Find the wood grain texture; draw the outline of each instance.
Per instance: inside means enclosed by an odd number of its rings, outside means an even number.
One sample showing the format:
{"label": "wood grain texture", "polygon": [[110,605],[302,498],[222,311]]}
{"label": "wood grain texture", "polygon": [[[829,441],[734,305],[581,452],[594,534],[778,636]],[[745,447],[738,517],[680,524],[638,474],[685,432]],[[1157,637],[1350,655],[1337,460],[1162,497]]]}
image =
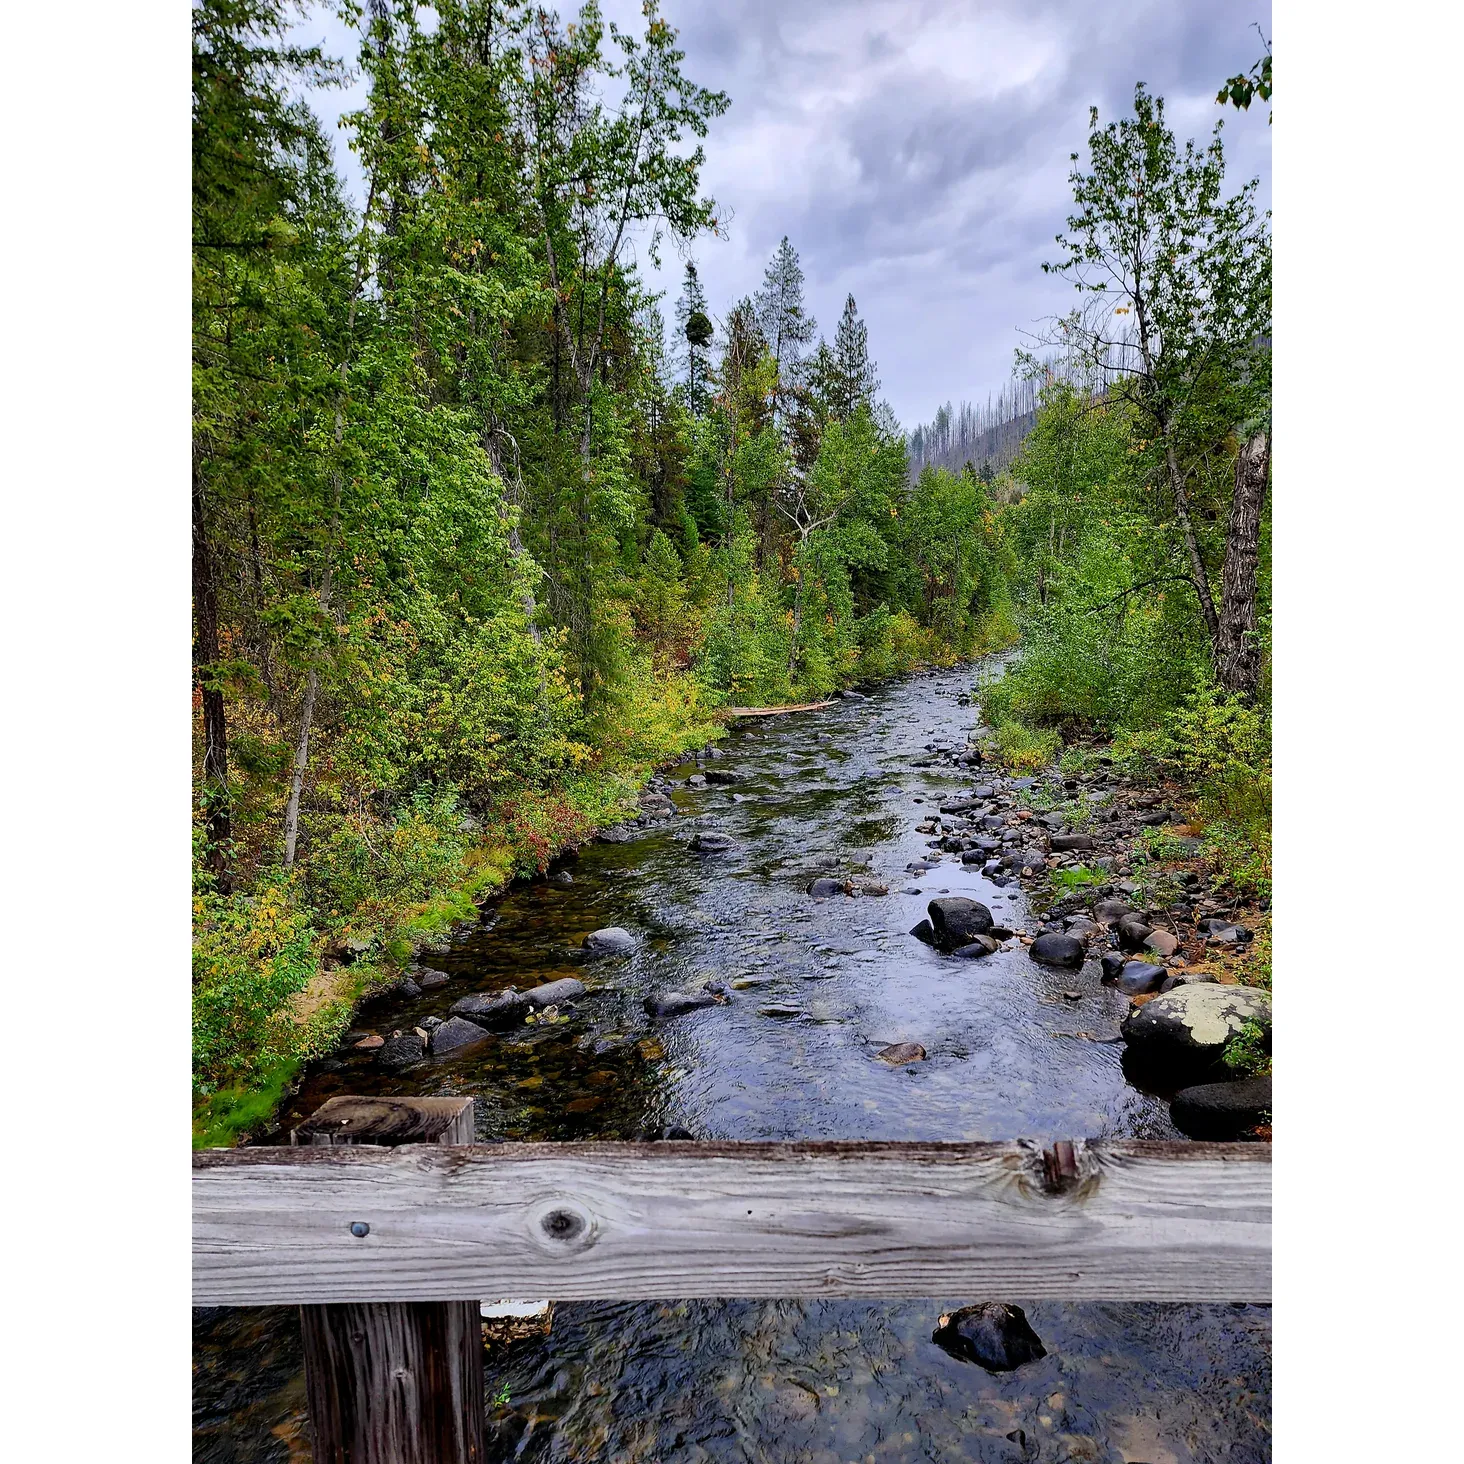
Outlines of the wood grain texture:
{"label": "wood grain texture", "polygon": [[[300,1311],[307,1398],[315,1464],[481,1464],[483,1457],[484,1388],[480,1303],[456,1298],[404,1302],[384,1299],[341,1301],[298,1296]],[[468,1143],[475,1132],[472,1098],[372,1098],[343,1096],[329,1100],[290,1135],[293,1148],[274,1151],[286,1154],[406,1153],[408,1148]]]}
{"label": "wood grain texture", "polygon": [[291,1144],[308,1146],[371,1145],[392,1147],[407,1144],[429,1143],[458,1145],[471,1143],[474,1137],[474,1100],[462,1097],[382,1098],[340,1096],[328,1100],[304,1122],[291,1131]]}
{"label": "wood grain texture", "polygon": [[[194,1156],[194,1300],[196,1304],[419,1300],[532,1293],[560,1300],[716,1297],[859,1297],[944,1296],[1191,1301],[1270,1299],[1271,1187],[1269,1144],[1077,1143],[1059,1184],[1032,1144],[599,1143],[202,1151]],[[353,1220],[370,1224],[364,1239],[350,1234]]]}

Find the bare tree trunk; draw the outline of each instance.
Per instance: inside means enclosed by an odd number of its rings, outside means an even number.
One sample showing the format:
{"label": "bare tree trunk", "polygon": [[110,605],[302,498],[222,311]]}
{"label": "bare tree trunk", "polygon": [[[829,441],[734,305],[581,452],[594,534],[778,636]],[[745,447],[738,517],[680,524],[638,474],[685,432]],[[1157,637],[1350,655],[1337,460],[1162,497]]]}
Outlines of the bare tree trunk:
{"label": "bare tree trunk", "polygon": [[1216,675],[1223,689],[1252,700],[1259,684],[1260,649],[1256,639],[1256,589],[1260,526],[1270,465],[1270,433],[1264,430],[1256,433],[1245,443],[1238,458],[1221,583],[1221,606],[1213,647]]}
{"label": "bare tree trunk", "polygon": [[200,476],[195,452],[192,476],[192,582],[196,634],[194,660],[203,709],[205,744],[202,798],[209,844],[208,865],[222,891],[227,892],[226,848],[231,837],[230,798],[228,779],[227,724],[223,694],[216,681],[217,664],[220,658],[216,588],[204,521]]}
{"label": "bare tree trunk", "polygon": [[1192,581],[1199,603],[1200,610],[1213,645],[1219,633],[1219,622],[1208,578],[1192,523],[1184,480],[1172,444],[1166,441],[1165,454],[1178,518],[1190,563]]}

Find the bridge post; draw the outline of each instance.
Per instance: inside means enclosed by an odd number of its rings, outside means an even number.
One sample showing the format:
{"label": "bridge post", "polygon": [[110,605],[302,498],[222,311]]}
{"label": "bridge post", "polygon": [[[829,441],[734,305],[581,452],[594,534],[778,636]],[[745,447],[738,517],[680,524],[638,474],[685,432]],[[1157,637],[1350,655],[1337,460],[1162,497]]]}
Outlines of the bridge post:
{"label": "bridge post", "polygon": [[[316,1464],[483,1464],[484,1372],[479,1300],[474,1301],[305,1305],[300,1308],[308,1406]],[[398,1145],[418,1143],[465,1144],[474,1140],[472,1098],[337,1098],[330,1100],[290,1134],[293,1146]],[[349,1242],[370,1245],[369,1225],[360,1221],[349,1224]]]}

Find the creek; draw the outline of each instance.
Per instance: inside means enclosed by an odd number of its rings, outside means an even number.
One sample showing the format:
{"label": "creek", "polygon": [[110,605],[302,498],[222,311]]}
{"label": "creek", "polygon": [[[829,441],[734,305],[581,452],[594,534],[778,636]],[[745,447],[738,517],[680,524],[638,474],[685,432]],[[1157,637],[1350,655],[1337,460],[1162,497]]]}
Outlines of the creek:
{"label": "creek", "polygon": [[[361,1029],[408,1031],[463,996],[575,977],[590,988],[567,1022],[532,1026],[451,1057],[391,1073],[351,1050],[310,1071],[281,1118],[281,1134],[335,1094],[472,1094],[479,1142],[655,1137],[674,1129],[713,1139],[848,1139],[1179,1138],[1163,1101],[1124,1080],[1118,1027],[1129,1001],[1100,982],[1096,960],[1077,973],[1038,966],[1018,944],[978,961],[945,957],[908,934],[937,894],[970,895],[1015,931],[1027,927],[1026,898],[1017,882],[998,886],[955,856],[934,853],[917,824],[991,776],[939,756],[962,748],[977,722],[970,666],[906,678],[826,709],[734,723],[715,756],[670,771],[676,816],[623,843],[597,842],[553,866],[550,877],[515,885],[425,964],[450,978],[413,998],[391,995],[362,1010]],[[801,1464],[1092,1460],[1110,1464],[1245,1464],[1270,1458],[1270,1310],[1266,1307],[1041,1302],[968,1295],[884,1303],[817,1301],[563,1304],[549,1334],[488,1353],[487,1396],[509,1395],[488,1417],[489,1459],[654,1464],[772,1460]],[[194,1311],[195,1459],[215,1464],[309,1459],[296,1320],[287,1308]],[[1048,1354],[1009,1373],[994,1374],[948,1355],[930,1340],[939,1314],[985,1299],[1021,1304]],[[709,980],[729,984],[730,1001],[654,1023],[643,1009],[648,994],[696,990]],[[585,963],[582,937],[606,925],[627,928],[639,942],[633,955]],[[887,884],[889,894],[811,899],[809,881],[825,875]],[[891,1068],[875,1053],[892,1042],[920,1042],[927,1060]],[[732,849],[704,856],[687,850],[693,832],[714,829],[732,837]],[[692,787],[687,778],[710,771],[737,781]],[[544,1294],[526,1275],[522,1295]]]}

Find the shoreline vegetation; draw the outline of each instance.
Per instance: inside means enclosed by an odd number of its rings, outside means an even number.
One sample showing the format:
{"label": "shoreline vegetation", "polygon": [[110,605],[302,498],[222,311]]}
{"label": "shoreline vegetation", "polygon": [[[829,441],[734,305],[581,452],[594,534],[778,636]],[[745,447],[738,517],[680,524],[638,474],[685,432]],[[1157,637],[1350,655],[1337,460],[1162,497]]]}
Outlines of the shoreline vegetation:
{"label": "shoreline vegetation", "polygon": [[[341,121],[359,165],[364,203],[349,201],[322,123],[299,96],[347,81],[344,62],[288,41],[298,8],[284,0],[198,0],[193,9],[193,1141],[227,1145],[267,1125],[305,1059],[328,1050],[357,1006],[493,894],[628,814],[651,772],[713,741],[733,710],[791,709],[924,666],[951,666],[1021,641],[1020,662],[975,692],[1000,763],[1082,781],[1085,760],[1108,756],[1125,780],[1168,788],[1191,833],[1147,833],[1142,873],[1169,861],[1263,914],[1270,898],[1270,236],[1250,183],[1228,194],[1219,126],[1207,145],[1176,141],[1159,100],[1137,86],[1131,116],[1092,125],[1053,270],[1074,284],[1081,306],[1017,356],[1029,424],[1015,458],[934,467],[949,423],[919,429],[920,468],[882,390],[866,327],[850,294],[830,337],[809,314],[799,253],[785,236],[752,295],[714,307],[690,261],[669,319],[638,266],[635,242],[682,251],[724,231],[724,211],[701,192],[702,144],[730,98],[697,86],[654,3],[632,34],[583,5],[572,23],[533,5],[441,0],[426,31],[414,5],[384,0],[360,16],[362,103]],[[1107,874],[1063,858],[1048,873],[1069,894]],[[1250,961],[1270,947],[1257,920]]]}

